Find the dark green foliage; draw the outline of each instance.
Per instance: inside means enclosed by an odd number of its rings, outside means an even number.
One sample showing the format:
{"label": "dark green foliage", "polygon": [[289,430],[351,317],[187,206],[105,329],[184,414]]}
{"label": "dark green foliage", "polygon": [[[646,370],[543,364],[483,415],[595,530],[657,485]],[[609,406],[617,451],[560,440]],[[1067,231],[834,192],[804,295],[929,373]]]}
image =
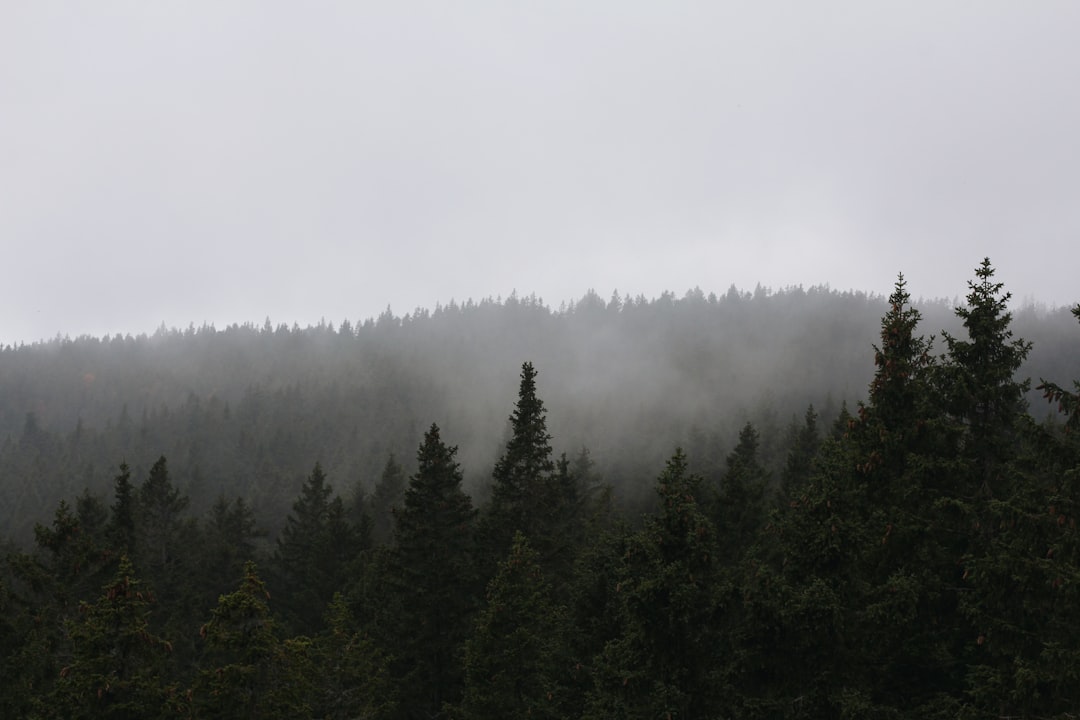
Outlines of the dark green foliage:
{"label": "dark green foliage", "polygon": [[976,280],[968,282],[967,306],[956,310],[969,336],[964,341],[945,333],[948,352],[942,384],[949,412],[966,426],[967,438],[963,445],[964,456],[972,460],[975,473],[971,480],[980,492],[992,494],[1003,490],[1006,474],[1003,467],[1017,448],[1016,424],[1026,407],[1025,395],[1030,383],[1016,380],[1015,376],[1031,350],[1031,343],[1013,337],[1010,327],[1012,314],[1006,310],[1011,294],[1002,292],[1003,284],[993,282],[994,270],[986,258],[976,270]]}
{"label": "dark green foliage", "polygon": [[[789,347],[754,356],[770,383],[783,378],[783,399],[733,403],[728,388],[748,370],[733,352],[746,307],[784,317],[835,295],[800,292],[604,303],[595,297],[558,315],[520,299],[398,320],[391,315],[356,330],[191,332],[188,336],[51,345],[52,354],[0,351],[0,504],[16,533],[45,506],[57,509],[27,552],[7,542],[0,565],[0,717],[317,717],[818,718],[1071,718],[1080,702],[1080,450],[1076,393],[1045,380],[1040,388],[1065,414],[1033,419],[1022,402],[1029,344],[1012,337],[1038,317],[1021,309],[1015,330],[1002,287],[984,261],[954,322],[968,332],[935,358],[901,277],[888,301],[864,375],[845,366],[844,333],[830,332],[830,360],[869,390],[854,416],[843,410],[821,440],[811,399],[853,396],[817,379],[814,355],[769,371]],[[532,364],[526,364],[478,547],[473,503],[464,490],[457,448],[445,446],[434,425],[419,443],[417,472],[407,481],[393,454],[419,441],[414,420],[449,407],[454,421],[497,416],[476,379],[512,375],[461,362],[456,347],[484,345],[473,312],[505,323],[498,338],[551,363],[560,436],[598,448],[597,458],[554,454]],[[184,390],[177,401],[144,388],[170,385],[166,372],[127,376],[113,351],[165,361],[154,342],[177,353],[190,341],[207,353],[199,367],[232,393],[218,367],[235,362],[249,384],[241,397]],[[30,358],[79,381],[89,419],[56,433],[57,396],[48,401],[26,364]],[[655,503],[641,499],[648,458],[671,437],[694,442],[696,476],[679,451],[658,480]],[[347,509],[327,483],[324,466],[365,486],[383,470],[374,492]],[[585,339],[633,332],[647,353],[609,351],[600,364]],[[482,471],[497,443],[493,423],[462,430]],[[1051,377],[1075,370],[1076,307],[1065,332],[1047,338],[1065,362]],[[82,364],[104,363],[134,388],[97,390]],[[544,333],[560,323],[581,333],[572,354],[551,349]],[[275,611],[250,561],[270,546]],[[431,382],[418,357],[453,375],[454,389]],[[631,382],[620,361],[648,364],[648,383]],[[133,489],[130,468],[99,474],[122,456],[145,481]],[[774,418],[805,410],[784,439]],[[104,397],[120,411],[106,424],[93,406]],[[780,502],[768,503],[769,472],[779,474]],[[296,497],[300,466],[322,456]],[[177,461],[141,465],[149,447]],[[428,332],[442,332],[438,353],[425,351]],[[254,361],[239,337],[263,343]],[[720,327],[735,334],[719,345],[709,338]],[[579,376],[592,363],[605,372]]]}
{"label": "dark green foliage", "polygon": [[462,475],[455,458],[456,448],[443,444],[438,426],[432,424],[417,452],[417,472],[411,478],[402,509],[396,513],[396,547],[385,582],[394,613],[379,629],[385,648],[394,655],[394,678],[397,683],[403,717],[432,717],[440,713],[444,704],[459,701],[463,679],[463,648],[478,601],[474,551],[475,513],[470,498],[461,489]]}
{"label": "dark green foliage", "polygon": [[790,445],[781,475],[780,486],[780,498],[783,503],[788,502],[809,479],[813,468],[813,461],[821,442],[817,424],[818,416],[812,404],[807,408],[802,426],[794,425],[790,433]]}
{"label": "dark green foliage", "polygon": [[193,694],[195,717],[220,718],[296,718],[310,716],[309,700],[311,695],[310,641],[302,637],[287,641],[280,640],[268,606],[269,595],[252,562],[248,563],[239,587],[235,592],[222,596],[200,633],[205,642],[205,650]]}
{"label": "dark green foliage", "polygon": [[130,557],[135,557],[136,541],[136,528],[135,517],[136,513],[134,489],[130,479],[131,475],[129,467],[125,462],[119,466],[119,473],[114,480],[114,502],[111,508],[111,514],[108,529],[109,540],[114,548]]}
{"label": "dark green foliage", "polygon": [[730,564],[736,563],[747,547],[751,545],[764,524],[765,514],[765,497],[768,475],[759,459],[759,435],[752,423],[746,423],[740,431],[738,443],[726,460],[726,470],[721,478],[712,515],[718,534],[718,540],[723,562]]}
{"label": "dark green foliage", "polygon": [[600,524],[609,499],[593,471],[587,450],[583,449],[572,464],[564,454],[555,462],[546,423],[546,410],[536,391],[536,371],[530,362],[522,365],[517,403],[510,418],[511,436],[494,469],[490,504],[484,516],[480,531],[489,572],[508,552],[513,535],[522,532],[538,555],[542,566],[559,593],[563,591],[570,579],[576,550],[590,529]]}
{"label": "dark green foliage", "polygon": [[296,630],[312,635],[319,626],[325,609],[336,590],[344,587],[349,569],[361,547],[361,538],[349,522],[341,498],[334,495],[320,464],[316,463],[307,479],[279,538],[273,560],[275,587],[279,591],[281,609],[288,622]]}
{"label": "dark green foliage", "polygon": [[661,504],[660,515],[647,521],[646,527],[629,541],[617,584],[620,635],[608,642],[595,664],[595,684],[585,717],[592,718],[696,718],[723,717],[732,698],[723,683],[723,658],[717,630],[723,622],[722,589],[717,564],[714,527],[696,503],[702,480],[688,471],[686,457],[678,450],[656,482]]}
{"label": "dark green foliage", "polygon": [[847,439],[826,438],[815,460],[815,469],[808,483],[775,514],[744,582],[739,667],[736,672],[747,717],[841,717],[848,706],[861,700],[857,681],[859,641],[853,634],[851,613],[860,592],[858,573],[860,550],[881,538],[873,538],[861,519],[867,504],[864,484],[857,483],[853,468],[855,457]]}
{"label": "dark green foliage", "polygon": [[163,665],[163,656],[171,650],[170,644],[154,635],[149,628],[150,605],[154,602],[153,596],[137,578],[129,559],[122,557],[114,579],[104,587],[96,603],[82,605],[77,617],[67,622],[67,633],[72,649],[71,661],[60,671],[54,695],[55,709],[58,716],[68,718],[129,718],[133,720],[163,716],[171,691],[164,688],[160,675]]}
{"label": "dark green foliage", "polygon": [[[996,497],[988,501],[979,518],[978,544],[965,560],[964,582],[969,589],[961,608],[972,623],[972,634],[976,636],[967,676],[972,704],[967,718],[991,714],[1030,717],[1068,718],[1080,701],[1080,652],[1075,641],[1080,634],[1076,611],[1080,598],[1080,536],[1076,531],[1080,511],[1080,438],[1073,428],[1075,400],[1057,386],[1043,381],[1042,389],[1058,401],[1069,417],[1064,427],[1048,424],[1038,427],[1028,418],[1020,424],[1022,448],[1007,465],[1009,481]],[[1073,312],[1080,319],[1080,305]]]}
{"label": "dark green foliage", "polygon": [[567,659],[564,649],[565,612],[554,604],[537,555],[519,532],[515,537],[509,554],[488,586],[486,604],[466,645],[465,658],[466,686],[458,717],[479,719],[520,717],[557,718],[565,717],[565,691],[560,685],[560,679],[566,671]]}
{"label": "dark green foliage", "polygon": [[197,624],[205,611],[204,597],[199,593],[202,558],[200,554],[202,544],[196,521],[186,514],[190,501],[172,482],[165,456],[160,456],[137,492],[135,545],[136,553],[133,562],[140,576],[159,598],[152,611],[152,620],[157,628],[174,642],[174,650],[169,659],[174,672],[186,672],[197,653],[196,637],[189,630]]}
{"label": "dark green foliage", "polygon": [[373,492],[369,503],[372,522],[372,537],[375,542],[384,544],[392,541],[394,525],[394,509],[402,507],[408,480],[404,469],[396,460],[393,454],[390,454]]}
{"label": "dark green foliage", "polygon": [[148,477],[138,491],[138,520],[139,538],[137,542],[139,550],[140,566],[157,575],[163,575],[168,567],[177,561],[180,551],[179,547],[184,513],[190,501],[171,483],[166,459],[163,455],[152,467]]}
{"label": "dark green foliage", "polygon": [[555,505],[562,499],[557,496],[553,475],[556,467],[552,459],[551,436],[547,433],[545,407],[536,392],[536,372],[531,363],[525,362],[522,367],[518,397],[514,411],[510,417],[511,436],[502,455],[494,467],[491,501],[484,530],[491,544],[489,551],[499,557],[505,556],[513,536],[518,531],[538,541],[548,538],[546,531],[560,508]]}
{"label": "dark green foliage", "polygon": [[330,720],[346,720],[350,718],[368,718],[391,717],[395,709],[387,658],[367,635],[358,628],[343,596],[337,592],[328,606],[325,631],[314,640],[314,687],[313,716]]}
{"label": "dark green foliage", "polygon": [[254,542],[264,534],[258,529],[251,507],[240,497],[230,502],[221,494],[214,504],[204,526],[202,569],[201,575],[208,580],[206,594],[212,601],[235,585],[236,578],[241,577],[246,563],[255,560],[256,552]]}

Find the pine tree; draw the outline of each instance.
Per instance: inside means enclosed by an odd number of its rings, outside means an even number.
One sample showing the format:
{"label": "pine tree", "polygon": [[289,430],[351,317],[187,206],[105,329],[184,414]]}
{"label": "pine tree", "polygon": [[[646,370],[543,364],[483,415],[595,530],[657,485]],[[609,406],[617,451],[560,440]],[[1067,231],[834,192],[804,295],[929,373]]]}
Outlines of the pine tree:
{"label": "pine tree", "polygon": [[726,460],[726,469],[716,496],[713,520],[716,527],[725,562],[729,564],[736,564],[747,547],[752,544],[757,533],[764,524],[765,514],[764,499],[768,476],[759,459],[759,435],[753,424],[749,422],[740,430],[738,443]]}
{"label": "pine tree", "polygon": [[387,717],[393,713],[395,706],[389,674],[388,659],[365,633],[358,629],[344,597],[336,592],[327,609],[326,629],[314,642],[316,700],[312,709],[314,716],[331,720],[345,720],[349,718],[364,718]]}
{"label": "pine tree", "polygon": [[520,531],[532,540],[540,541],[547,535],[543,532],[556,510],[551,504],[556,500],[551,489],[551,477],[555,469],[550,442],[551,438],[547,431],[545,407],[536,390],[536,372],[531,363],[527,362],[522,365],[518,399],[510,419],[512,435],[494,468],[491,504],[486,525],[492,546],[488,551],[504,558],[515,532]]}
{"label": "pine tree", "polygon": [[791,442],[781,475],[780,488],[780,498],[782,503],[788,503],[809,479],[813,468],[813,461],[821,442],[817,426],[818,416],[812,404],[807,408],[802,425],[793,427],[791,434]]}
{"label": "pine tree", "polygon": [[168,658],[171,672],[182,673],[189,667],[197,651],[197,643],[189,629],[197,624],[204,609],[199,591],[200,558],[198,554],[201,544],[195,520],[185,515],[190,500],[174,486],[169,475],[166,458],[162,456],[152,467],[147,478],[138,489],[135,545],[137,554],[133,562],[140,576],[154,592],[159,601],[153,606],[151,622],[161,632],[173,639],[173,651]]}
{"label": "pine tree", "polygon": [[305,483],[282,532],[273,558],[276,586],[280,591],[282,610],[289,622],[299,631],[313,635],[319,630],[324,611],[334,592],[345,586],[348,570],[360,549],[359,539],[346,518],[342,499],[335,497],[320,464],[316,463]]}
{"label": "pine tree", "polygon": [[101,597],[93,604],[82,604],[79,618],[68,622],[68,630],[73,652],[72,661],[61,670],[56,690],[56,701],[64,718],[126,718],[139,719],[159,716],[166,706],[167,694],[159,675],[164,654],[171,650],[171,645],[150,632],[148,619],[153,598],[136,577],[130,561],[124,556],[113,580],[104,587]]}
{"label": "pine tree", "polygon": [[269,595],[253,563],[247,563],[239,589],[221,597],[209,620],[199,632],[205,642],[205,649],[193,693],[196,717],[269,719],[306,717],[310,715],[311,677],[308,641],[304,637],[282,642],[269,610]]}
{"label": "pine tree", "polygon": [[35,525],[37,551],[33,553],[10,553],[4,560],[4,572],[0,584],[9,583],[8,607],[4,614],[18,635],[2,662],[5,672],[2,684],[9,686],[0,695],[4,717],[56,717],[54,691],[60,668],[66,665],[72,651],[68,631],[70,624],[79,620],[84,604],[95,599],[108,575],[109,554],[81,529],[79,520],[65,501],[59,501],[51,526]]}
{"label": "pine tree", "polygon": [[961,341],[945,332],[948,354],[943,384],[949,411],[966,426],[966,438],[962,446],[964,456],[973,463],[975,489],[985,495],[992,495],[1003,490],[1004,466],[1015,452],[1018,439],[1016,422],[1026,409],[1024,395],[1030,384],[1028,380],[1018,381],[1015,375],[1031,350],[1031,344],[1021,339],[1014,340],[1010,327],[1012,316],[1006,309],[1012,293],[1002,292],[1003,283],[993,282],[994,270],[987,257],[976,270],[976,281],[969,281],[968,306],[956,309],[969,338]]}
{"label": "pine tree", "polygon": [[865,653],[856,669],[867,707],[878,713],[902,712],[926,715],[947,711],[960,701],[961,663],[966,625],[958,610],[960,577],[957,569],[966,545],[961,539],[963,522],[956,508],[955,428],[942,413],[941,394],[933,383],[939,371],[931,354],[932,340],[915,334],[922,315],[911,306],[904,279],[900,274],[881,323],[880,344],[874,347],[875,369],[866,404],[861,405],[851,432],[857,481],[864,487],[866,500],[856,516],[870,540],[858,548],[858,576],[861,582],[850,619],[852,636],[872,652]]}
{"label": "pine tree", "polygon": [[224,495],[220,495],[211,508],[210,515],[205,524],[203,559],[200,575],[205,581],[205,595],[213,600],[233,586],[237,577],[241,576],[246,563],[255,559],[254,540],[264,534],[258,529],[252,508],[239,497],[230,503]]}
{"label": "pine tree", "polygon": [[141,559],[140,568],[154,579],[154,584],[158,585],[157,580],[166,574],[166,569],[178,558],[183,514],[190,501],[171,483],[166,459],[163,455],[156,461],[138,493],[138,525],[139,537],[137,543]]}
{"label": "pine tree", "polygon": [[[737,688],[743,716],[750,718],[791,717],[859,717],[867,694],[859,681],[859,652],[865,649],[850,637],[854,624],[852,615],[862,591],[859,560],[861,549],[880,539],[873,536],[862,518],[867,504],[865,485],[854,470],[856,455],[847,436],[829,437],[821,444],[810,479],[786,504],[777,509],[751,559],[742,586],[742,608],[736,636],[738,654],[733,685]],[[855,422],[848,415],[842,426]]]}
{"label": "pine tree", "polygon": [[391,452],[389,456],[371,497],[370,507],[372,519],[372,535],[375,542],[382,544],[388,543],[393,537],[394,520],[393,515],[394,509],[402,506],[408,479],[403,468]]}
{"label": "pine tree", "polygon": [[714,527],[696,503],[702,479],[689,472],[686,458],[680,448],[668,462],[656,485],[661,502],[660,516],[648,520],[645,528],[631,540],[620,572],[618,612],[623,632],[606,646],[594,670],[595,687],[590,697],[585,718],[696,718],[722,716],[731,699],[723,681],[724,670],[716,632],[722,621],[724,592],[717,565]]}
{"label": "pine tree", "polygon": [[402,509],[394,514],[396,546],[387,583],[394,614],[382,627],[384,647],[395,655],[394,672],[402,702],[401,710],[406,717],[432,717],[441,712],[444,704],[459,701],[463,678],[462,659],[464,641],[469,632],[471,619],[477,603],[474,550],[475,513],[470,498],[461,489],[462,475],[455,457],[458,448],[445,445],[435,424],[426,432],[417,454],[418,471],[411,478]]}
{"label": "pine tree", "polygon": [[466,645],[465,658],[466,686],[459,716],[463,718],[504,718],[519,717],[558,718],[566,716],[561,705],[564,693],[559,680],[566,663],[562,662],[565,612],[552,602],[551,589],[544,576],[536,554],[522,533],[517,533],[508,556],[487,588],[487,602]]}
{"label": "pine tree", "polygon": [[571,463],[564,456],[555,463],[546,424],[546,410],[536,391],[536,372],[531,363],[525,362],[522,367],[518,399],[510,419],[511,436],[494,469],[491,502],[483,519],[480,534],[483,541],[488,571],[492,573],[497,562],[506,556],[515,532],[522,532],[539,555],[542,566],[559,593],[565,588],[572,574],[573,560],[581,540],[595,516],[602,511],[604,499],[602,492],[582,485],[589,480],[589,475],[575,476]]}
{"label": "pine tree", "polygon": [[109,538],[116,549],[130,557],[135,557],[136,529],[135,518],[136,510],[134,489],[130,479],[131,475],[129,467],[125,462],[119,466],[119,472],[114,481],[114,502],[111,508],[111,514],[108,530]]}
{"label": "pine tree", "polygon": [[[1028,417],[1019,424],[1022,448],[1007,466],[1009,482],[988,504],[983,519],[988,531],[981,533],[980,552],[969,554],[963,567],[966,590],[962,608],[973,624],[973,652],[967,677],[972,717],[991,715],[1001,716],[1068,718],[1080,701],[1080,629],[1075,610],[1080,600],[1080,535],[1075,531],[1080,513],[1080,438],[1075,431],[1076,396],[1044,380],[1039,388],[1068,415],[1063,427],[1051,422],[1038,426]],[[1080,305],[1072,311],[1080,319]]]}

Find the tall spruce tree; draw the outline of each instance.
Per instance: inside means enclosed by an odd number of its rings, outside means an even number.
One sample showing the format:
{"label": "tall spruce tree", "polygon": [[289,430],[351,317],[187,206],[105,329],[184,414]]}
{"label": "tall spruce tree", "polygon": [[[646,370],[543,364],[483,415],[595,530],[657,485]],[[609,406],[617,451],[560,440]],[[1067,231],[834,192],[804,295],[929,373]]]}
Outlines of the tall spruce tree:
{"label": "tall spruce tree", "polygon": [[372,536],[375,543],[386,544],[392,540],[394,525],[393,510],[402,506],[408,479],[402,466],[391,453],[376,484],[370,500],[370,508],[372,524]]}
{"label": "tall spruce tree", "polygon": [[401,700],[399,711],[406,718],[438,717],[446,703],[459,702],[463,681],[463,648],[478,601],[474,551],[475,513],[469,496],[461,489],[462,475],[455,457],[458,448],[445,445],[435,424],[426,432],[417,454],[418,471],[411,477],[402,508],[394,514],[396,546],[386,584],[394,614],[378,627],[385,649],[394,655],[393,673]]}
{"label": "tall spruce tree", "polygon": [[344,587],[349,567],[360,548],[360,542],[347,519],[342,499],[334,495],[320,464],[316,463],[305,482],[282,531],[272,562],[276,587],[282,591],[280,606],[287,621],[296,631],[313,636],[320,629],[325,608],[335,592]]}
{"label": "tall spruce tree", "polygon": [[686,456],[677,449],[655,486],[661,502],[660,515],[648,519],[645,527],[630,540],[620,571],[617,611],[622,632],[606,645],[594,668],[595,685],[589,699],[585,718],[692,718],[723,717],[730,708],[731,692],[723,680],[725,672],[717,631],[723,622],[722,582],[718,571],[716,537],[712,523],[697,505],[702,479],[689,472]]}
{"label": "tall spruce tree", "polygon": [[[961,606],[972,622],[973,649],[967,676],[971,703],[967,717],[997,716],[1067,718],[1080,702],[1080,630],[1075,609],[1080,601],[1080,537],[1076,530],[1080,512],[1080,438],[1076,432],[1076,396],[1043,379],[1039,389],[1067,415],[1063,426],[1049,421],[1038,427],[1029,417],[1020,422],[1021,451],[1005,466],[1009,482],[987,505],[983,518],[988,531],[978,534],[984,542],[965,560],[964,575],[967,593]],[[1072,311],[1080,320],[1080,305]]]}
{"label": "tall spruce tree", "polygon": [[512,434],[503,453],[494,467],[491,501],[486,531],[493,546],[489,549],[499,557],[505,557],[515,532],[520,531],[534,541],[542,540],[541,534],[554,510],[552,506],[551,477],[555,469],[550,442],[551,438],[547,431],[545,407],[536,390],[536,372],[530,361],[522,365],[518,398],[510,420]]}
{"label": "tall spruce tree", "polygon": [[1012,293],[1003,292],[1003,283],[993,281],[995,271],[986,257],[975,272],[976,280],[968,282],[967,306],[956,310],[967,332],[967,340],[962,340],[945,333],[948,355],[943,386],[948,402],[948,410],[966,427],[966,436],[962,446],[963,454],[972,464],[974,489],[989,497],[1004,490],[1004,467],[1016,451],[1018,439],[1017,422],[1026,409],[1024,395],[1031,383],[1027,380],[1018,380],[1015,376],[1032,348],[1030,343],[1013,337],[1011,327],[1012,315],[1007,308]]}
{"label": "tall spruce tree", "polygon": [[102,594],[94,604],[84,604],[78,617],[68,621],[68,635],[72,644],[72,661],[61,670],[55,696],[59,716],[71,718],[120,718],[133,720],[160,716],[166,708],[167,694],[160,676],[164,655],[171,650],[171,645],[151,632],[149,618],[153,595],[143,587],[128,558],[122,557],[115,577],[103,589]]}
{"label": "tall spruce tree", "polygon": [[457,715],[465,719],[507,718],[516,717],[554,718],[566,717],[564,691],[559,682],[567,664],[564,654],[565,611],[553,602],[550,587],[538,562],[538,557],[522,533],[517,533],[508,556],[487,588],[487,602],[466,645],[465,661],[466,683],[463,702]]}
{"label": "tall spruce tree", "polygon": [[111,508],[111,515],[108,528],[109,538],[115,548],[129,557],[135,557],[135,534],[136,530],[135,517],[136,510],[134,490],[131,480],[130,469],[126,463],[120,463],[119,472],[114,481],[114,502]]}
{"label": "tall spruce tree", "polygon": [[855,454],[855,479],[865,490],[866,501],[857,514],[867,536],[881,538],[858,547],[858,592],[852,606],[852,633],[868,650],[853,671],[864,694],[865,706],[876,713],[900,712],[925,716],[947,711],[959,702],[960,664],[965,623],[958,612],[958,567],[963,548],[952,508],[956,493],[951,480],[957,470],[953,452],[955,432],[943,416],[939,396],[932,384],[937,367],[931,353],[932,340],[915,334],[922,315],[912,307],[902,273],[889,299],[889,308],[881,322],[880,344],[874,346],[875,373],[869,387],[867,403],[861,405],[850,436]]}
{"label": "tall spruce tree", "polygon": [[603,507],[603,499],[594,489],[581,486],[588,478],[575,476],[571,463],[564,457],[555,463],[546,424],[546,409],[536,390],[536,371],[531,363],[525,362],[521,371],[518,399],[510,419],[511,436],[494,469],[490,504],[483,518],[480,534],[482,539],[488,574],[493,574],[495,565],[508,553],[514,533],[522,532],[539,556],[542,568],[559,591],[565,588],[572,574],[573,558],[594,514]]}
{"label": "tall spruce tree", "polygon": [[713,521],[716,527],[724,563],[737,564],[743,553],[753,542],[765,519],[765,497],[768,475],[759,458],[759,435],[752,423],[747,422],[740,431],[738,443],[726,459],[726,470],[721,479],[714,504]]}
{"label": "tall spruce tree", "polygon": [[780,480],[780,500],[784,503],[788,502],[796,491],[808,481],[812,470],[813,460],[821,443],[821,439],[818,427],[818,415],[812,404],[807,408],[802,425],[794,423],[789,432],[789,446]]}
{"label": "tall spruce tree", "polygon": [[166,573],[166,569],[177,560],[181,550],[181,529],[184,519],[183,515],[190,501],[171,483],[166,458],[162,455],[152,467],[148,476],[139,489],[138,498],[138,523],[139,537],[137,541],[141,563],[140,568],[156,584]]}
{"label": "tall spruce tree", "polygon": [[368,634],[359,629],[343,595],[336,593],[327,609],[326,630],[314,639],[315,677],[315,698],[312,708],[314,716],[328,720],[347,720],[353,718],[384,718],[393,716],[396,704],[393,696],[386,655],[377,647]]}
{"label": "tall spruce tree", "polygon": [[205,524],[203,536],[203,559],[200,576],[203,580],[204,596],[213,601],[221,594],[235,586],[237,578],[241,577],[246,563],[255,560],[255,540],[264,534],[259,530],[251,507],[240,497],[230,503],[224,495],[219,495],[212,508]]}
{"label": "tall spruce tree", "polygon": [[205,643],[193,691],[194,717],[219,718],[293,718],[310,716],[310,699],[314,693],[306,649],[306,640],[282,641],[269,609],[269,596],[254,564],[248,562],[237,591],[221,596],[208,621],[199,632]]}

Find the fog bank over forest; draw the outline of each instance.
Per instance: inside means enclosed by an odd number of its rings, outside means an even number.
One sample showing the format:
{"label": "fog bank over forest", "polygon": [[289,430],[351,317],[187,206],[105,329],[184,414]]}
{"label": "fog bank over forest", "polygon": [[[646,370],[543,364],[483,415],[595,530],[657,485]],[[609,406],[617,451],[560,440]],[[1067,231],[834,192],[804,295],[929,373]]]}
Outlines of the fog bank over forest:
{"label": "fog bank over forest", "polygon": [[[314,462],[321,462],[333,486],[348,497],[369,493],[390,452],[409,468],[423,431],[436,421],[448,442],[458,446],[468,490],[482,498],[507,432],[521,365],[528,360],[538,369],[537,391],[546,406],[553,448],[572,457],[586,447],[600,473],[623,500],[640,500],[674,446],[686,447],[692,464],[705,473],[715,470],[748,420],[760,430],[764,458],[780,458],[792,426],[811,403],[828,424],[845,402],[852,409],[865,395],[886,302],[879,296],[820,287],[741,291],[733,287],[719,296],[699,290],[653,298],[604,298],[592,292],[556,310],[529,296],[456,303],[398,316],[390,312],[366,321],[292,328],[272,323],[160,330],[152,335],[66,338],[0,351],[0,488],[5,526],[22,535],[61,497],[107,492],[119,461],[127,460],[137,477],[164,453],[176,483],[205,505],[220,492],[247,498],[257,510],[281,516]],[[1014,332],[1035,344],[1022,373],[1037,379],[1075,377],[1080,345],[1069,312],[1028,306],[1014,311]],[[916,301],[925,336],[958,331],[959,323],[948,301]],[[1040,401],[1030,406],[1039,419],[1050,410]]]}

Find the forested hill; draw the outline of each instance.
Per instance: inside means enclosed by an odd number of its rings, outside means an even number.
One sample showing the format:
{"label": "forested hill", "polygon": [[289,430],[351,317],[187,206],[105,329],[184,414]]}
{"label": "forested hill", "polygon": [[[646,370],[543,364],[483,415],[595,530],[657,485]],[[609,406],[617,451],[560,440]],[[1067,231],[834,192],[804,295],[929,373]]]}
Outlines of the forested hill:
{"label": "forested hill", "polygon": [[[0,350],[0,526],[23,541],[35,522],[44,521],[58,500],[84,492],[107,494],[119,461],[126,460],[140,477],[161,454],[168,456],[174,482],[193,498],[195,513],[205,511],[218,495],[245,497],[272,528],[284,514],[315,460],[346,495],[370,491],[389,454],[408,460],[429,423],[438,422],[448,440],[459,446],[468,489],[482,493],[502,445],[521,363],[529,359],[537,369],[556,450],[573,456],[585,447],[620,499],[632,499],[649,487],[656,468],[677,444],[689,449],[696,467],[706,472],[734,446],[739,427],[749,419],[759,428],[766,458],[787,441],[790,425],[812,402],[826,421],[863,397],[873,370],[872,351],[886,299],[821,287],[741,292],[733,288],[719,296],[694,289],[683,296],[604,300],[593,292],[556,311],[533,297],[465,302],[395,317],[389,310],[376,319],[303,328],[265,324],[156,331],[154,335],[65,338]],[[1016,332],[1035,344],[1023,373],[1035,377],[1073,377],[1080,344],[1067,311],[1020,310],[1013,319]],[[917,302],[924,318],[920,331],[933,335],[958,323],[948,302]]]}
{"label": "forested hill", "polygon": [[[486,302],[340,328],[204,330],[131,339],[60,341],[3,353],[9,433],[2,455],[6,527],[17,531],[40,519],[26,548],[7,545],[0,559],[0,717],[487,719],[491,718],[741,720],[820,718],[1073,718],[1080,703],[1080,399],[1076,363],[1079,313],[1008,313],[1008,296],[986,259],[952,320],[944,303],[913,305],[901,279],[888,300],[820,290],[604,303],[592,295],[557,313],[534,301]],[[1040,376],[1038,406],[1027,406],[1025,373]],[[952,326],[935,353],[925,334],[940,325]]]}

